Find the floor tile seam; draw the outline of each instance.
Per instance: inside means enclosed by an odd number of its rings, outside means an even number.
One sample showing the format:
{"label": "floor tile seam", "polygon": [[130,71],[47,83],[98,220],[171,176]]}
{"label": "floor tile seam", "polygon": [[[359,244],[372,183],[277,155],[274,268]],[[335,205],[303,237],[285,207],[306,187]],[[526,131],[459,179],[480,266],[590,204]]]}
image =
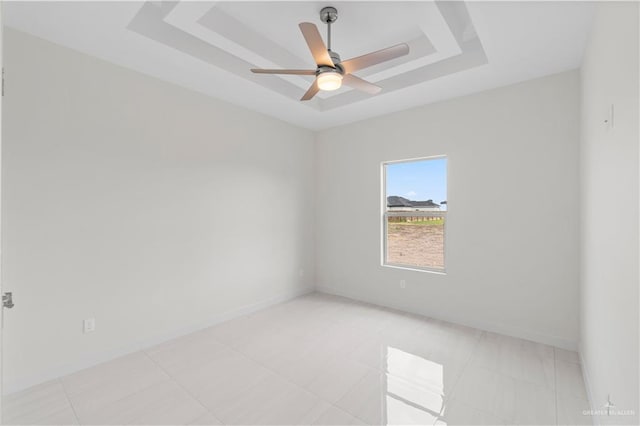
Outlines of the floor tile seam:
{"label": "floor tile seam", "polygon": [[[487,409],[477,407],[466,402],[465,401],[457,400],[457,402],[478,411],[482,412],[498,419],[505,423],[514,425],[518,425],[521,423],[517,423],[518,414],[515,412],[513,418],[509,418],[504,416],[502,416],[497,413],[486,410]],[[535,426],[554,426],[550,424],[540,424],[536,423]]]}
{"label": "floor tile seam", "polygon": [[[258,360],[228,344],[228,343],[217,341],[227,349],[255,363],[269,372],[274,375],[297,388],[301,389],[309,393],[323,402],[332,405],[330,402],[306,388],[297,384]],[[217,420],[222,424],[226,424],[210,410],[196,397],[184,387],[180,383],[176,383],[200,404]],[[248,385],[242,388],[241,393],[250,389],[253,385]],[[171,378],[175,382],[179,381],[172,375],[163,369]],[[314,408],[312,407],[305,415],[309,413]],[[159,365],[160,368],[163,368]]]}
{"label": "floor tile seam", "polygon": [[184,386],[171,374],[166,370],[155,360],[145,351],[143,351],[146,357],[150,359],[153,363],[169,377],[169,381],[175,384],[179,388],[185,392],[188,396],[194,400],[209,414],[221,424],[225,424],[224,422],[203,404],[201,400],[194,395]]}
{"label": "floor tile seam", "polygon": [[[113,361],[120,359],[124,357],[116,357],[118,358],[111,359],[79,371],[93,370],[92,369],[100,367]],[[77,395],[81,395],[87,392],[87,389],[75,392],[70,392],[65,388],[65,389],[70,399],[72,399]],[[118,377],[117,378],[116,382],[121,380],[123,378],[129,378],[133,376],[130,374],[122,374],[119,372],[114,376]],[[64,379],[78,373],[79,372],[75,372],[58,378],[57,380],[60,380],[60,383],[64,386]],[[144,349],[136,352],[131,353],[125,356],[125,357],[139,354],[148,357]],[[110,380],[110,384],[114,384],[113,377],[114,375],[109,375]],[[137,374],[137,377],[143,377],[147,372],[141,373],[143,374]],[[160,371],[168,378],[171,378],[164,371]],[[140,370],[136,368],[135,372],[140,373]],[[93,390],[97,387],[90,387],[89,390]],[[147,389],[146,385],[143,389]],[[137,390],[134,394],[139,392]],[[119,377],[120,373],[122,377]]]}
{"label": "floor tile seam", "polygon": [[[366,423],[367,421],[352,413],[338,406],[307,388],[296,383],[269,366],[247,354],[241,352],[237,349],[223,342],[219,342],[232,351],[254,362],[276,376],[290,384],[309,393],[319,399],[319,400],[337,408],[345,412]],[[338,401],[348,394],[353,389],[365,378],[363,377],[339,397]],[[369,370],[371,370],[380,374],[384,374],[384,371],[377,370],[354,360],[353,361],[363,366]],[[313,408],[310,411],[304,414],[309,414]]]}
{"label": "floor tile seam", "polygon": [[[490,415],[502,421],[506,422],[510,424],[514,424],[517,418],[517,414],[514,414],[515,417],[513,419],[509,419],[483,409],[475,407],[463,401],[458,401],[461,403],[474,409]],[[490,368],[482,367],[482,366],[478,368],[483,368],[494,373],[510,378],[514,380],[523,382],[535,385],[542,388],[549,388],[538,383],[537,383],[522,379],[516,378],[506,373],[503,373]],[[555,354],[554,356],[554,382],[553,386],[554,394],[557,394],[557,387],[555,381],[556,376],[555,359]],[[554,410],[555,408],[554,416],[557,424],[557,396],[554,400]],[[466,369],[471,362],[470,358],[469,363],[465,368]],[[463,376],[461,372],[460,377]],[[455,399],[455,396],[452,398]]]}
{"label": "floor tile seam", "polygon": [[80,419],[78,415],[75,407],[68,392],[64,383],[61,378],[58,378],[57,381],[60,385],[62,389],[66,399],[69,404],[69,405],[76,420],[78,425],[80,425]]}
{"label": "floor tile seam", "polygon": [[[349,411],[347,408],[338,406],[336,401],[335,407],[345,412],[367,425],[368,425],[372,424],[368,422],[368,420],[362,417],[354,412]],[[362,377],[361,379],[357,381],[357,382],[352,389],[354,388],[361,382],[366,378]],[[381,418],[384,418],[384,412],[381,412]],[[380,372],[380,375],[386,374],[384,372]],[[344,396],[346,396],[349,392],[349,391],[346,392]]]}
{"label": "floor tile seam", "polygon": [[[55,410],[51,413],[47,414],[40,414],[35,411],[31,411],[24,415],[16,417],[10,421],[3,420],[3,425],[33,425],[42,424],[41,421],[49,417],[63,412],[67,409],[71,409],[75,419],[75,413],[73,413],[72,407],[63,407]],[[28,422],[20,421],[20,419],[33,413],[37,414],[35,418]],[[76,424],[80,424],[79,422]]]}
{"label": "floor tile seam", "polygon": [[[23,411],[23,416],[33,413],[36,410],[28,409],[25,413],[25,406],[28,407],[31,405],[38,405],[40,408],[55,407],[69,400],[63,391],[62,398],[58,401],[54,401],[56,400],[45,402],[43,403],[40,398],[36,399],[37,400],[25,401],[14,400],[10,403],[3,402],[3,420],[6,420],[6,415],[8,411]],[[14,416],[12,417],[16,418],[22,416]],[[57,382],[57,379],[52,380]]]}
{"label": "floor tile seam", "polygon": [[[501,416],[494,412],[488,410],[484,408],[479,408],[464,401],[454,398],[453,399],[459,404],[461,404],[467,407],[497,419],[501,421],[506,424],[512,425],[516,425],[515,419],[509,419],[505,417]],[[541,424],[536,426],[542,426]],[[544,426],[550,426],[549,424]]]}
{"label": "floor tile seam", "polygon": [[474,367],[486,370],[491,372],[511,379],[518,382],[521,382],[532,385],[542,388],[557,390],[557,386],[555,382],[555,377],[556,373],[555,362],[554,365],[554,380],[551,386],[547,386],[534,381],[514,376],[514,375],[489,367],[482,365],[478,365]]}
{"label": "floor tile seam", "polygon": [[[334,403],[329,403],[330,407],[328,408],[333,408],[345,413],[354,418],[362,422],[367,425],[369,425],[370,424],[365,420],[358,416],[350,412],[344,408],[339,406]],[[324,414],[329,410],[327,409],[314,420],[314,422],[316,421]]]}
{"label": "floor tile seam", "polygon": [[[276,376],[297,388],[301,389],[316,397],[320,401],[340,409],[357,418],[363,420],[354,414],[353,414],[329,401],[306,387],[296,383],[264,363],[254,358],[247,354],[245,354],[234,348],[223,343],[225,345],[231,350],[248,359],[254,362]],[[353,389],[357,386],[364,377],[363,377],[341,395],[338,401],[348,394]],[[353,360],[355,362],[369,370],[378,372],[377,370]],[[312,407],[305,415],[309,414],[313,408]],[[380,372],[382,375],[385,372]]]}
{"label": "floor tile seam", "polygon": [[[442,417],[442,411],[444,411],[446,407],[446,403],[456,399],[454,394],[457,386],[464,373],[472,362],[473,356],[475,351],[479,345],[482,336],[485,333],[484,330],[477,340],[474,350],[472,350],[465,365],[457,377],[450,393],[446,400],[443,401],[443,408],[441,411],[440,417]],[[479,408],[462,401],[458,400],[459,403],[478,411],[496,418],[504,422],[513,424],[516,419],[509,419],[487,410],[483,408]],[[539,384],[516,378],[504,373],[483,367],[480,367],[497,374],[516,380],[525,382],[543,387]],[[554,369],[554,375],[555,373],[555,367]]]}
{"label": "floor tile seam", "polygon": [[476,340],[475,344],[470,351],[469,355],[460,372],[457,376],[452,386],[451,391],[443,400],[443,407],[440,414],[444,411],[446,404],[453,396],[457,386],[460,380],[465,372],[468,368],[471,363],[483,337],[486,332],[482,331]]}
{"label": "floor tile seam", "polygon": [[[2,424],[19,424],[21,423],[15,420],[34,414],[37,416],[35,420],[30,422],[30,424],[34,424],[48,416],[47,414],[42,414],[35,410],[31,409],[21,415],[13,417],[11,422],[6,419],[3,411],[3,415]],[[62,412],[69,407],[77,420],[77,416],[71,402],[66,394],[63,389],[65,399],[69,405],[54,410],[50,415],[54,415]],[[59,382],[59,379],[55,379],[53,380]]]}
{"label": "floor tile seam", "polygon": [[[149,389],[160,384],[161,384],[173,381],[171,377],[167,377],[161,381],[155,382],[151,384],[145,386],[133,392],[121,397],[115,399],[97,408],[98,410],[119,402],[131,397],[139,394],[144,392]],[[76,414],[78,419],[78,424],[84,424],[80,422],[80,416]],[[74,413],[76,413],[76,410],[74,406]],[[70,400],[71,402],[71,397]]]}

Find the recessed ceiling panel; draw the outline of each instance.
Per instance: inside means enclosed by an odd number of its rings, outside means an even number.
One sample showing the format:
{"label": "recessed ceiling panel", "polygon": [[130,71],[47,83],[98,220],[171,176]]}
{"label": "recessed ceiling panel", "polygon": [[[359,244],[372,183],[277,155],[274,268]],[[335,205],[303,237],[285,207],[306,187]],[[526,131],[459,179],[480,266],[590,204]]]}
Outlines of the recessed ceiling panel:
{"label": "recessed ceiling panel", "polygon": [[[168,4],[145,2],[128,27],[132,31],[228,71],[294,100],[298,100],[313,80],[314,76],[270,75],[256,75],[249,72],[250,68],[282,68],[315,69],[315,65],[298,27],[299,22],[314,22],[326,36],[326,25],[319,20],[319,12],[326,3],[304,2],[228,2],[206,3],[181,2]],[[411,46],[409,55],[362,70],[359,75],[382,87],[380,96],[445,75],[486,64],[488,60],[463,2],[343,2],[338,5],[339,19],[332,26],[332,50],[338,52],[344,60],[404,42]],[[320,92],[319,96],[303,105],[323,112],[367,99],[370,95],[343,87],[333,92]]]}
{"label": "recessed ceiling panel", "polygon": [[[547,75],[578,68],[592,23],[594,2],[543,1],[382,1],[360,2],[335,0],[329,3],[313,1],[284,2],[234,1],[3,1],[3,21],[6,26],[201,93],[310,129],[323,129]],[[333,92],[322,92],[310,102],[299,102],[300,98],[312,82],[314,76],[281,76],[252,74],[249,68],[316,68],[298,27],[299,22],[313,22],[326,39],[326,29],[319,16],[320,9],[328,4],[337,8],[340,16],[332,29],[332,47],[345,59],[403,42],[411,46],[409,55],[360,71],[355,74],[381,86],[383,90],[377,95],[366,95],[345,87]]]}

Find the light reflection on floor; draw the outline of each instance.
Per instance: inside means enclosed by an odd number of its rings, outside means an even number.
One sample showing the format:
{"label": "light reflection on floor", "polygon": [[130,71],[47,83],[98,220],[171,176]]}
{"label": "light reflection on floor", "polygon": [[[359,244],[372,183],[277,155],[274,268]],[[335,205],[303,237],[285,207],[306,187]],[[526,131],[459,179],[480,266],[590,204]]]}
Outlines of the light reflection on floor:
{"label": "light reflection on floor", "polygon": [[384,424],[433,424],[442,410],[444,397],[444,366],[440,364],[396,348],[388,346],[387,349],[385,383],[386,392],[383,404],[383,414]]}

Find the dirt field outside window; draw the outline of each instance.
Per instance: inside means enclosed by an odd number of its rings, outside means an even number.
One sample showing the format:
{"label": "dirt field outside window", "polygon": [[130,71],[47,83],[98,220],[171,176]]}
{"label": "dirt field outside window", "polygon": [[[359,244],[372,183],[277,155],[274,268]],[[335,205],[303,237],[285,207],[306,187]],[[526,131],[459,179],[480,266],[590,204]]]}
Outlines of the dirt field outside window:
{"label": "dirt field outside window", "polygon": [[[391,264],[438,269],[444,269],[444,219],[409,222],[397,222],[389,221],[387,225],[387,263]],[[397,218],[388,218],[392,220]]]}

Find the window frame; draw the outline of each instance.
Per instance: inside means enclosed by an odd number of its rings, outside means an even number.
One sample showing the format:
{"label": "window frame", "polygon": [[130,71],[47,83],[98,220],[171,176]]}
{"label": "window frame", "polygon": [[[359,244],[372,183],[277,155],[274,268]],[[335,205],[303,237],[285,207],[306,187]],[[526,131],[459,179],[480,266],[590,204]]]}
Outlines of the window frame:
{"label": "window frame", "polygon": [[[381,266],[385,267],[444,275],[447,275],[447,264],[446,247],[448,219],[446,218],[449,210],[448,196],[449,184],[449,157],[444,154],[425,157],[421,157],[397,160],[381,161],[381,249]],[[391,164],[417,162],[422,161],[435,160],[438,159],[446,159],[446,177],[447,188],[446,193],[447,207],[447,211],[431,212],[394,212],[390,214],[387,210],[387,171],[386,166]],[[445,217],[444,225],[443,250],[443,268],[424,267],[413,265],[390,263],[386,261],[387,255],[387,237],[388,217],[404,217]]]}

